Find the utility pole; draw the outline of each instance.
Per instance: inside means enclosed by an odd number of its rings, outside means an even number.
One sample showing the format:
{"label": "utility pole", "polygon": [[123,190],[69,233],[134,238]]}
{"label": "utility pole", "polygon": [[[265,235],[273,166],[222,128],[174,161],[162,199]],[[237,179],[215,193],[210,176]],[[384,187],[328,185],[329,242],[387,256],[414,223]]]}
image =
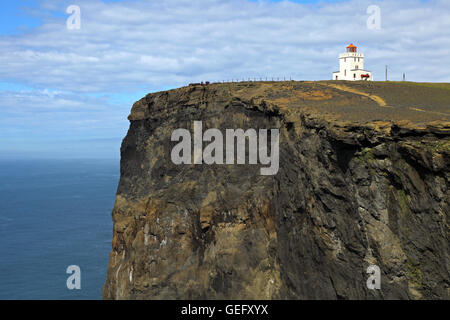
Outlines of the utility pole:
{"label": "utility pole", "polygon": [[385,81],[388,81],[388,65],[386,65],[385,74]]}
{"label": "utility pole", "polygon": [[403,81],[406,81],[406,77],[404,72],[403,75]]}

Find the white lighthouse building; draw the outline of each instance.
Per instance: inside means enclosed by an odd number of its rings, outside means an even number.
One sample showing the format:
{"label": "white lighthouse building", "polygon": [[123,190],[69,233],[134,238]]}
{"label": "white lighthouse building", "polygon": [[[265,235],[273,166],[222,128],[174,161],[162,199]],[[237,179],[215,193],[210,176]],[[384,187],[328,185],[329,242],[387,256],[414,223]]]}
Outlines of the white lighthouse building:
{"label": "white lighthouse building", "polygon": [[373,81],[372,74],[370,71],[364,70],[364,55],[357,52],[357,47],[351,44],[347,48],[346,52],[339,55],[339,64],[340,66],[339,71],[333,72],[333,80],[348,80],[352,81],[361,80]]}

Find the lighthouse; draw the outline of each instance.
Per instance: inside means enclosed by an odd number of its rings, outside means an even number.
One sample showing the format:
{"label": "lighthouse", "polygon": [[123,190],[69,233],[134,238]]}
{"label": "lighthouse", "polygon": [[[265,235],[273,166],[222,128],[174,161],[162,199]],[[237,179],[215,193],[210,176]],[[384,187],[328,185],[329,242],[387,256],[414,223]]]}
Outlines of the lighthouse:
{"label": "lighthouse", "polygon": [[333,80],[344,80],[355,81],[360,80],[373,81],[372,74],[370,71],[364,70],[364,55],[357,52],[357,47],[352,44],[346,47],[346,52],[339,55],[339,71],[333,72]]}

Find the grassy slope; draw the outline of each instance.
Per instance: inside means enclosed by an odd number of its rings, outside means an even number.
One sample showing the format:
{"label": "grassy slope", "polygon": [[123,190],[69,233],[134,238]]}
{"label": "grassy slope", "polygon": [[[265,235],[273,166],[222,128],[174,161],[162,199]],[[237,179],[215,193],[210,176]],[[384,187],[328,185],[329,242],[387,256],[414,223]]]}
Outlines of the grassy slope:
{"label": "grassy slope", "polygon": [[[245,82],[230,84],[217,84],[211,85],[220,90],[225,89],[230,90],[233,95],[245,99],[258,99],[271,102],[282,108],[291,109],[301,108],[324,114],[329,114],[341,120],[348,121],[367,122],[376,120],[389,121],[398,121],[405,120],[415,123],[426,123],[434,121],[450,121],[450,83],[420,83],[408,82],[322,81],[286,81],[282,82]],[[380,104],[381,100],[385,104]]]}

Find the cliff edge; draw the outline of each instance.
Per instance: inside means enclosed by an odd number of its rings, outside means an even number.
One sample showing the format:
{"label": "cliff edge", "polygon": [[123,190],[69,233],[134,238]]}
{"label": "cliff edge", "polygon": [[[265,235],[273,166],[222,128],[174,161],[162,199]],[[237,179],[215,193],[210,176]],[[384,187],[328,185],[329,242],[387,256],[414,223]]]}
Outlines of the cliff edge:
{"label": "cliff edge", "polygon": [[[450,84],[322,81],[318,82],[248,82],[189,86],[148,95],[134,104],[129,117],[130,127],[121,147],[121,175],[112,216],[114,224],[112,246],[103,296],[107,299],[450,299],[449,215],[450,141]],[[260,165],[243,164],[223,165],[173,164],[171,152],[176,142],[170,141],[174,129],[184,128],[192,132],[194,121],[202,121],[203,129],[216,128],[224,132],[229,128],[279,129],[279,169],[275,175],[260,175]],[[368,265],[377,265],[381,272],[381,290],[367,289]]]}

